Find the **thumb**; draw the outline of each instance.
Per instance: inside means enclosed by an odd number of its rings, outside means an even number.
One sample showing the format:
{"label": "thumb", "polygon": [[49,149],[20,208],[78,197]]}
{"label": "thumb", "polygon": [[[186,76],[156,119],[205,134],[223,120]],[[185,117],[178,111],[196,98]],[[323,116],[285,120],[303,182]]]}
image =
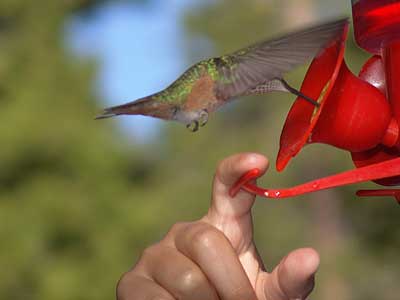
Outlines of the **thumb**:
{"label": "thumb", "polygon": [[260,300],[261,299],[278,299],[276,300],[306,299],[313,289],[315,276],[320,262],[319,255],[314,249],[308,248],[302,248],[294,251],[285,257],[273,271],[271,274],[263,273],[259,278],[262,282],[257,286],[263,290],[256,290]]}
{"label": "thumb", "polygon": [[268,162],[267,158],[260,154],[252,153],[242,153],[228,157],[219,163],[214,179],[212,201],[211,205],[205,220],[224,232],[235,248],[235,240],[241,239],[244,234],[248,238],[252,239],[252,231],[251,208],[254,203],[255,197],[254,195],[245,191],[241,191],[233,198],[229,195],[229,191],[233,184],[246,172],[257,167],[263,175],[268,167]]}

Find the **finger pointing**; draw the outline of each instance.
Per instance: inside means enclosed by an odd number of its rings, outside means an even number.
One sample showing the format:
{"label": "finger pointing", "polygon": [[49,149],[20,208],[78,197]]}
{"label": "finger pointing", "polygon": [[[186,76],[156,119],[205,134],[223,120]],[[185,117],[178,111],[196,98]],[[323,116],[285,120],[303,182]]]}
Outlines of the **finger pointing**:
{"label": "finger pointing", "polygon": [[250,212],[251,207],[254,202],[255,196],[245,191],[240,191],[234,198],[230,198],[229,191],[233,184],[246,172],[252,169],[257,168],[261,170],[262,174],[268,169],[268,159],[262,155],[254,153],[243,153],[241,154],[234,155],[220,162],[214,179],[212,203],[210,210],[211,215],[216,214],[222,217],[240,217]]}

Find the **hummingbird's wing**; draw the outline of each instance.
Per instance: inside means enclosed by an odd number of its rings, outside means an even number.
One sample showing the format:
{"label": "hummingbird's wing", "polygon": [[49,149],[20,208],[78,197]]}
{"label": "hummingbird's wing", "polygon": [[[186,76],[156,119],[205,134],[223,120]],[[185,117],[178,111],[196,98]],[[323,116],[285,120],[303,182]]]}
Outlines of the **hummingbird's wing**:
{"label": "hummingbird's wing", "polygon": [[343,32],[344,28],[348,23],[348,19],[346,18],[316,26],[275,39],[259,43],[231,54],[212,59],[217,69],[219,75],[216,84],[216,93],[218,98],[224,100],[247,93],[250,90],[275,78],[282,78],[283,74],[313,58],[323,49],[339,38]]}

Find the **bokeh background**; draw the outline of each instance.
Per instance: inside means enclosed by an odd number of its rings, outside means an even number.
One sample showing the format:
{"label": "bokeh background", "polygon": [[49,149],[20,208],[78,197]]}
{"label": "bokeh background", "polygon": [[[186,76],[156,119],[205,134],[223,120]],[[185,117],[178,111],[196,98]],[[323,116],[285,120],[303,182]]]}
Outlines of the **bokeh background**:
{"label": "bokeh background", "polygon": [[[303,24],[351,14],[350,1],[276,0],[143,0],[139,1],[51,0],[34,1],[0,0],[0,298],[17,300],[110,299],[115,298],[115,287],[120,275],[132,266],[144,248],[160,239],[174,222],[198,219],[208,208],[213,172],[218,161],[231,154],[244,151],[260,152],[271,158],[271,169],[259,184],[263,186],[284,187],[353,167],[348,153],[325,145],[311,145],[299,154],[282,174],[273,169],[283,122],[294,98],[290,95],[274,94],[243,99],[213,115],[208,125],[194,135],[181,125],[139,117],[97,121],[92,120],[102,107],[135,99],[165,87],[190,65],[203,58],[232,51],[258,40],[291,30]],[[322,260],[313,299],[376,299],[399,300],[400,256],[400,210],[391,199],[357,199],[353,192],[362,185],[340,188],[278,202],[259,199],[254,209],[256,242],[267,266],[271,268],[289,251],[297,247],[312,246],[320,252]],[[349,40],[346,58],[353,72],[357,72],[367,56]],[[299,86],[307,66],[289,74],[288,79],[294,86]]]}

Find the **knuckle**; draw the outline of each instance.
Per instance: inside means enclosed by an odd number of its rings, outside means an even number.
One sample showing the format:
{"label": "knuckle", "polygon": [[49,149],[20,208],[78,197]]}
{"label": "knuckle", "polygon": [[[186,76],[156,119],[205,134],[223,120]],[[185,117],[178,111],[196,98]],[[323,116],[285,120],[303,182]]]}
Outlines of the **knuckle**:
{"label": "knuckle", "polygon": [[149,263],[153,262],[156,258],[160,256],[159,254],[161,250],[160,251],[160,247],[159,243],[151,245],[146,248],[145,248],[141,254],[139,259],[136,263],[132,270],[134,272],[140,274],[144,272],[146,272],[147,266]]}
{"label": "knuckle", "polygon": [[150,258],[156,256],[159,251],[159,244],[158,243],[151,245],[144,249],[142,255],[141,254],[141,259],[144,258]]}
{"label": "knuckle", "polygon": [[129,272],[125,272],[124,275],[123,273],[117,283],[117,290],[119,290],[123,289],[124,286],[126,281],[127,281],[128,275],[129,277]]}
{"label": "knuckle", "polygon": [[180,231],[181,229],[185,227],[187,223],[185,222],[178,222],[174,224],[173,224],[170,229],[168,233],[168,235],[172,234],[176,234],[175,233]]}
{"label": "knuckle", "polygon": [[117,298],[118,300],[122,300],[125,299],[124,295],[126,294],[126,290],[129,286],[130,273],[131,272],[125,272],[124,275],[123,273],[117,283],[116,288],[116,292]]}
{"label": "knuckle", "polygon": [[193,269],[187,269],[180,274],[177,281],[178,282],[180,283],[180,290],[183,290],[187,292],[194,291],[203,286],[205,282],[205,278],[200,272],[196,271]]}
{"label": "knuckle", "polygon": [[214,248],[219,245],[221,240],[225,239],[225,237],[222,232],[219,231],[219,230],[212,226],[207,224],[207,225],[203,224],[202,226],[196,226],[196,227],[192,236],[191,241],[196,247],[207,248],[207,249]]}

